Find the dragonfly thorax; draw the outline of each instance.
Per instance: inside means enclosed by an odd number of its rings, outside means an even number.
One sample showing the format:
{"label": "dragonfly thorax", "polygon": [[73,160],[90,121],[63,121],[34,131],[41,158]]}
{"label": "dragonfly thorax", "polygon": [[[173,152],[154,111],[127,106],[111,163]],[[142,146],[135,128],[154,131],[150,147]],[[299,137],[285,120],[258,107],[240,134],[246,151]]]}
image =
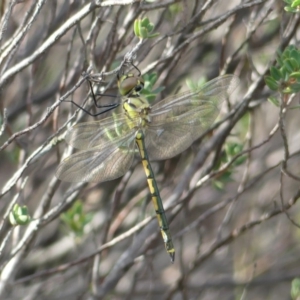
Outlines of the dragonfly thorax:
{"label": "dragonfly thorax", "polygon": [[139,96],[126,98],[124,102],[123,103],[123,110],[128,118],[129,121],[133,121],[133,126],[139,126],[143,127],[147,126],[147,124],[151,122],[151,119],[149,114],[151,110],[151,108],[148,102],[145,98],[140,95]]}

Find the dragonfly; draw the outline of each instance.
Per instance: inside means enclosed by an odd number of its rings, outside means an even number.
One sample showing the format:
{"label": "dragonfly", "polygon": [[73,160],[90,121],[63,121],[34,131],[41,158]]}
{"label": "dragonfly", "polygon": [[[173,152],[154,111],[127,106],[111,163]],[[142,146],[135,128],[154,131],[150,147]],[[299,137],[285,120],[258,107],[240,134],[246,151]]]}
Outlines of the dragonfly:
{"label": "dragonfly", "polygon": [[80,151],[64,159],[60,164],[55,175],[61,180],[69,182],[105,182],[121,177],[130,168],[137,153],[139,153],[146,176],[151,197],[166,250],[173,264],[175,258],[175,251],[165,211],[158,187],[150,161],[169,159],[183,152],[213,124],[219,113],[222,103],[236,86],[237,78],[233,75],[223,75],[212,80],[192,91],[188,91],[170,96],[151,106],[141,92],[144,86],[144,81],[140,74],[136,75],[129,73],[117,76],[120,95],[121,112],[98,121],[79,123],[70,128],[66,135],[66,142]]}

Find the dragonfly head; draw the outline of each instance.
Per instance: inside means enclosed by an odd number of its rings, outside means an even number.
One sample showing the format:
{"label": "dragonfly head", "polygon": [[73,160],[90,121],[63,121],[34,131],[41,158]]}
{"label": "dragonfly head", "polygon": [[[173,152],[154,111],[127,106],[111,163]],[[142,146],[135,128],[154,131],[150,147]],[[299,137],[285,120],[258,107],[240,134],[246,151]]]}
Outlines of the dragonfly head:
{"label": "dragonfly head", "polygon": [[133,95],[139,95],[139,92],[143,89],[144,85],[144,81],[142,77],[138,76],[133,75],[135,74],[128,73],[130,74],[125,74],[121,76],[118,76],[118,85],[119,91],[122,96]]}

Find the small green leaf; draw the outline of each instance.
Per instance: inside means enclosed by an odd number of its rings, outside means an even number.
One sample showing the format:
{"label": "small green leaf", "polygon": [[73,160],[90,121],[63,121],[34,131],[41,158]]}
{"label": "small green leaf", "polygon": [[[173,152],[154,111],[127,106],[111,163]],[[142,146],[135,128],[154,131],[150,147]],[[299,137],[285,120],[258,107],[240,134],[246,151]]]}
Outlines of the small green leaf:
{"label": "small green leaf", "polygon": [[213,180],[213,182],[212,182],[214,187],[218,190],[220,191],[224,190],[224,183],[222,183],[222,182],[217,180]]}
{"label": "small green leaf", "polygon": [[156,98],[157,94],[163,90],[165,88],[163,87],[157,87],[157,88],[153,90],[153,86],[154,86],[158,78],[157,73],[155,72],[152,73],[143,75],[144,83],[144,88],[141,92],[141,94],[145,96],[148,100],[152,101]]}
{"label": "small green leaf", "polygon": [[150,22],[149,18],[145,17],[145,18],[141,20],[141,26],[147,28],[150,23]]}
{"label": "small green leaf", "polygon": [[186,79],[186,83],[189,89],[189,90],[194,91],[200,90],[198,89],[207,81],[205,77],[200,77],[198,81],[196,82],[190,79]]}
{"label": "small green leaf", "polygon": [[27,206],[22,206],[22,207],[17,204],[15,204],[12,210],[9,215],[9,220],[11,224],[11,225],[15,226],[20,225],[24,225],[28,224],[31,220],[31,218],[29,214]]}
{"label": "small green leaf", "polygon": [[278,98],[274,97],[275,96],[270,96],[268,99],[268,101],[277,107],[281,106],[280,105],[280,102],[279,102]]}
{"label": "small green leaf", "polygon": [[155,89],[153,91],[154,94],[158,94],[162,92],[165,88],[166,87],[160,86],[162,87],[158,87]]}
{"label": "small green leaf", "polygon": [[300,54],[298,50],[294,49],[292,49],[290,54],[291,58],[295,59],[300,65]]}
{"label": "small green leaf", "polygon": [[291,5],[292,8],[298,8],[296,7],[300,6],[300,1],[299,0],[295,0]]}
{"label": "small green leaf", "polygon": [[284,62],[284,66],[289,73],[293,72],[294,71],[292,63],[290,59],[286,59]]}
{"label": "small green leaf", "polygon": [[246,155],[243,155],[239,157],[235,160],[234,165],[237,166],[241,165],[245,162],[247,158]]}
{"label": "small green leaf", "polygon": [[77,236],[79,237],[83,235],[85,225],[89,223],[92,219],[92,214],[86,213],[84,211],[82,202],[78,200],[73,205],[68,211],[61,215],[61,219],[68,229]]}
{"label": "small green leaf", "polygon": [[300,80],[300,72],[294,72],[290,74],[290,78],[297,78],[295,79]]}
{"label": "small green leaf", "polygon": [[178,3],[173,3],[175,4],[171,4],[169,7],[169,11],[174,15],[176,15],[182,11],[182,4]]}
{"label": "small green leaf", "polygon": [[159,31],[158,33],[157,31],[156,33],[148,35],[148,38],[154,38],[160,35]]}
{"label": "small green leaf", "polygon": [[284,65],[284,61],[289,57],[288,53],[289,51],[288,46],[283,52],[281,55],[281,59],[282,59],[281,65]]}
{"label": "small green leaf", "polygon": [[224,172],[218,179],[224,183],[226,183],[233,182],[232,175],[232,171],[228,170]]}
{"label": "small green leaf", "polygon": [[278,91],[279,89],[279,84],[270,76],[265,76],[265,81],[268,86],[271,90]]}
{"label": "small green leaf", "polygon": [[278,80],[282,79],[282,75],[279,69],[273,66],[272,67],[271,65],[270,70],[271,77],[277,81],[280,81]]}
{"label": "small green leaf", "polygon": [[153,102],[156,98],[156,94],[148,94],[144,96],[146,97],[146,98],[150,103]]}
{"label": "small green leaf", "polygon": [[142,27],[140,29],[140,37],[144,39],[148,37],[148,32],[146,28]]}
{"label": "small green leaf", "polygon": [[[227,142],[225,145],[225,149],[226,157],[225,162],[227,162],[231,160],[235,156],[239,154],[243,149],[243,145],[239,143],[233,142]],[[243,164],[246,159],[246,156],[244,155],[242,156],[241,156],[235,160],[232,166],[237,166]]]}
{"label": "small green leaf", "polygon": [[289,94],[293,93],[292,89],[290,88],[292,87],[287,87],[281,91],[285,94]]}
{"label": "small green leaf", "polygon": [[140,22],[142,22],[138,19],[137,18],[134,22],[134,32],[137,37],[140,37]]}
{"label": "small green leaf", "polygon": [[190,79],[186,79],[186,84],[188,87],[190,91],[191,89],[191,91],[196,89],[196,85],[194,81]]}
{"label": "small green leaf", "polygon": [[244,146],[238,143],[227,142],[225,146],[225,150],[228,156],[234,156],[240,152],[242,151],[243,147]]}
{"label": "small green leaf", "polygon": [[147,25],[147,27],[146,27],[149,33],[153,31],[154,27],[154,24],[150,23],[152,24]]}
{"label": "small green leaf", "polygon": [[290,73],[284,65],[280,70],[283,77],[283,81],[287,81],[289,77],[289,75],[291,72]]}
{"label": "small green leaf", "polygon": [[290,86],[292,93],[298,93],[300,90],[300,83],[294,83],[296,84],[291,84]]}
{"label": "small green leaf", "polygon": [[298,71],[299,67],[299,65],[300,61],[298,61],[292,57],[291,56],[290,61],[291,62],[293,69],[293,71]]}
{"label": "small green leaf", "polygon": [[295,12],[293,8],[286,6],[284,8],[285,11],[290,13]]}
{"label": "small green leaf", "polygon": [[279,50],[277,51],[276,52],[277,55],[276,60],[278,65],[281,66],[283,65],[283,61],[282,57],[283,53]]}
{"label": "small green leaf", "polygon": [[293,279],[293,280],[291,284],[291,298],[294,300],[295,300],[299,299],[300,295],[300,278],[297,278]]}
{"label": "small green leaf", "polygon": [[156,83],[157,79],[158,78],[157,73],[153,72],[155,73],[151,73],[149,77],[149,79],[148,79],[152,86]]}

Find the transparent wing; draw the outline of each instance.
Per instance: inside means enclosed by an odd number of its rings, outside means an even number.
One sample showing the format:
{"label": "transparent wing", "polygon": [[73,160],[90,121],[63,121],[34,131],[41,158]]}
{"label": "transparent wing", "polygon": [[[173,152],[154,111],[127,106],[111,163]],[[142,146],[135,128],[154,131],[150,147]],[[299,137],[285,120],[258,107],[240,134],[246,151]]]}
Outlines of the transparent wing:
{"label": "transparent wing", "polygon": [[102,148],[106,148],[110,145],[114,145],[118,139],[122,136],[127,135],[132,129],[134,120],[129,122],[133,123],[130,125],[125,115],[122,113],[104,119],[99,121],[87,122],[77,124],[69,129],[66,135],[66,140],[68,144],[75,148],[83,150],[92,148],[97,147],[100,152]]}
{"label": "transparent wing", "polygon": [[212,125],[219,113],[221,105],[226,98],[234,89],[238,85],[239,79],[233,75],[224,75],[216,78],[210,81],[197,90],[192,92],[191,91],[178,94],[167,98],[161,101],[152,107],[150,116],[151,122],[145,131],[145,142],[150,160],[168,159],[180,153],[186,149],[208,128]]}
{"label": "transparent wing", "polygon": [[232,93],[239,83],[238,77],[234,75],[224,75],[216,78],[206,83],[194,91],[189,91],[181,93],[176,94],[166,98],[156,104],[152,106],[151,110],[153,115],[159,114],[160,115],[169,112],[170,116],[172,111],[176,116],[192,109],[196,106],[201,105],[204,103],[212,102],[214,105],[222,103],[226,97]]}
{"label": "transparent wing", "polygon": [[175,156],[187,149],[201,134],[207,127],[202,124],[200,119],[196,119],[190,120],[182,118],[181,121],[177,120],[158,126],[151,126],[147,128],[145,135],[145,143],[148,154],[150,160],[161,160],[170,158]]}
{"label": "transparent wing", "polygon": [[133,161],[135,150],[135,131],[133,131],[128,134],[120,137],[112,143],[108,143],[105,145],[99,144],[99,147],[95,147],[89,150],[84,150],[72,155],[61,162],[56,172],[56,177],[64,181],[71,182],[100,182],[112,180],[122,176],[130,167]]}

